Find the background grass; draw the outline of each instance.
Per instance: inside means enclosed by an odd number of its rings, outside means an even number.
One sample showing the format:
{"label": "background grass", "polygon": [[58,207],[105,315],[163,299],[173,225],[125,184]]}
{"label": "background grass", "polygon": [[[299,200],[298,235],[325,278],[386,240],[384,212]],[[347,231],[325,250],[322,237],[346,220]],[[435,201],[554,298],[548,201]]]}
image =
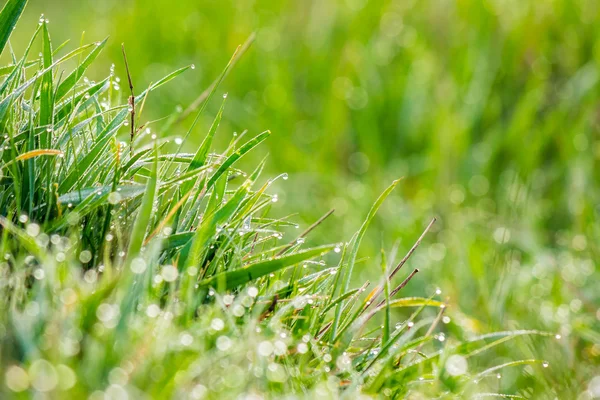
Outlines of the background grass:
{"label": "background grass", "polygon": [[[256,41],[218,90],[230,93],[220,129],[225,132],[271,130],[268,169],[289,172],[290,180],[279,182],[276,212],[296,212],[308,223],[334,206],[336,213],[314,236],[315,243],[349,240],[375,198],[393,178],[406,177],[374,221],[360,254],[369,259],[355,266],[360,282],[379,275],[377,256],[380,247],[389,248],[397,241],[405,252],[433,215],[440,217],[433,234],[409,264],[422,270],[406,291],[419,296],[440,287],[449,304],[450,317],[474,333],[502,329],[536,328],[560,332],[562,338],[558,341],[497,351],[497,361],[526,352],[544,354],[552,366],[533,380],[534,391],[556,391],[560,398],[576,397],[586,390],[600,363],[597,279],[599,202],[598,169],[600,154],[598,127],[600,42],[596,33],[600,11],[595,1],[513,2],[509,1],[423,2],[354,1],[342,2],[168,2],[164,1],[108,2],[53,1],[51,5],[31,3],[11,44],[24,44],[41,11],[49,18],[55,42],[60,43],[85,29],[87,41],[100,40],[111,34],[104,59],[89,71],[90,80],[106,74],[112,60],[126,90],[119,43],[126,42],[134,84],[142,88],[176,68],[193,62],[197,67],[169,90],[149,99],[145,112],[152,120],[172,113],[178,103],[185,107],[217,77],[236,46],[256,31]],[[219,105],[215,101],[200,124],[207,130]],[[514,388],[514,379],[507,377],[499,384]],[[201,135],[191,138],[190,150],[203,139]],[[183,135],[189,122],[171,133]],[[225,148],[226,140],[217,138],[217,146]]]}

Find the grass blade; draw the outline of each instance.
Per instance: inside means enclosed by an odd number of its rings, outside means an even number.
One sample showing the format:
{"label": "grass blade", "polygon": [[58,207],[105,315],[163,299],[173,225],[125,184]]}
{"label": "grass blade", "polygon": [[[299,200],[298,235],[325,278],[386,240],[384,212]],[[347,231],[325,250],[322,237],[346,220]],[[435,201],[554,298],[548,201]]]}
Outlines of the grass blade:
{"label": "grass blade", "polygon": [[0,54],[1,54],[12,33],[12,32],[18,21],[27,3],[27,0],[9,0],[0,12]]}
{"label": "grass blade", "polygon": [[303,251],[290,255],[280,257],[248,265],[238,269],[218,274],[199,283],[203,287],[218,287],[225,290],[229,290],[266,275],[297,264],[312,258],[326,254],[334,249],[336,245],[327,245]]}
{"label": "grass blade", "polygon": [[90,53],[76,69],[58,86],[56,93],[56,99],[59,100],[65,97],[75,86],[78,81],[82,78],[85,73],[87,69],[100,53],[106,44],[107,42],[107,38],[101,42],[97,43],[94,49]]}

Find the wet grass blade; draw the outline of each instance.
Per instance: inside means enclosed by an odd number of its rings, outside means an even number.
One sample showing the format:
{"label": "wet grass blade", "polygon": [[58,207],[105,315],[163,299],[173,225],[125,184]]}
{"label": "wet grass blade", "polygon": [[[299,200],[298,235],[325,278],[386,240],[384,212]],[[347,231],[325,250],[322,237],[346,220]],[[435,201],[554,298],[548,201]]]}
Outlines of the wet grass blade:
{"label": "wet grass blade", "polygon": [[336,245],[327,245],[299,252],[291,255],[283,256],[277,258],[248,265],[238,269],[218,274],[199,283],[203,287],[213,287],[225,290],[229,290],[269,274],[297,264],[315,257],[321,256],[333,250]]}
{"label": "wet grass blade", "polygon": [[156,158],[152,168],[152,174],[146,186],[146,190],[136,218],[133,227],[128,248],[126,265],[130,263],[133,258],[137,257],[142,247],[146,233],[149,227],[153,212],[155,193],[156,195],[157,181],[158,161]]}
{"label": "wet grass blade", "polygon": [[76,69],[63,80],[57,88],[55,96],[57,100],[60,100],[66,96],[75,86],[79,80],[83,77],[87,69],[97,57],[107,43],[107,39],[104,39],[102,42],[96,43],[96,45],[90,53]]}
{"label": "wet grass blade", "polygon": [[[54,104],[53,99],[53,80],[52,71],[48,70],[42,78],[42,84],[40,92],[40,125],[48,125],[52,123],[53,109]],[[43,40],[43,48],[42,55],[44,68],[47,69],[53,64],[52,45],[48,30],[48,24],[44,21],[42,30]],[[51,138],[42,140],[43,145],[47,147],[51,146]]]}
{"label": "wet grass blade", "polygon": [[118,113],[112,121],[107,126],[103,132],[98,137],[94,145],[78,163],[77,168],[73,168],[64,180],[59,184],[59,191],[63,193],[72,189],[77,182],[101,155],[104,149],[107,147],[112,136],[116,131],[125,121],[129,113],[126,108]]}

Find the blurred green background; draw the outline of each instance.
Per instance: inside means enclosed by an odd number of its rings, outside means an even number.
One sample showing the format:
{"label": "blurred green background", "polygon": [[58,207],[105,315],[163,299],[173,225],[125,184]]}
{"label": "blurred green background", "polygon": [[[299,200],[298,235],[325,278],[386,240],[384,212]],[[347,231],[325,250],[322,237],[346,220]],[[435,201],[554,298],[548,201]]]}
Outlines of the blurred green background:
{"label": "blurred green background", "polygon": [[[469,332],[533,328],[559,332],[561,339],[525,342],[495,353],[498,359],[541,355],[552,362],[543,379],[532,380],[533,394],[544,391],[560,398],[592,398],[591,378],[600,374],[600,298],[598,269],[600,229],[600,3],[596,0],[463,0],[230,1],[154,0],[55,0],[31,3],[12,43],[24,42],[42,12],[50,21],[55,44],[71,38],[76,43],[82,30],[88,43],[110,36],[108,49],[88,78],[104,77],[114,61],[125,91],[125,76],[120,46],[125,42],[134,83],[139,90],[176,68],[192,63],[197,67],[149,99],[143,114],[146,120],[158,119],[190,104],[218,75],[235,49],[255,31],[256,39],[218,90],[229,93],[227,109],[219,131],[222,149],[234,132],[271,130],[274,134],[266,147],[245,162],[251,166],[268,151],[270,173],[288,172],[291,179],[278,183],[279,202],[274,207],[282,215],[295,211],[306,225],[333,207],[337,213],[315,233],[314,241],[348,241],[380,192],[395,178],[406,177],[391,199],[386,202],[360,254],[367,258],[356,280],[378,279],[378,248],[390,249],[397,243],[402,256],[434,215],[440,220],[406,267],[422,269],[404,293],[408,295],[428,295],[439,286],[451,304],[452,323]],[[214,100],[192,137],[199,144],[219,105]],[[498,381],[500,391],[513,387],[517,377],[509,375]],[[182,135],[192,121],[187,119],[172,136]]]}

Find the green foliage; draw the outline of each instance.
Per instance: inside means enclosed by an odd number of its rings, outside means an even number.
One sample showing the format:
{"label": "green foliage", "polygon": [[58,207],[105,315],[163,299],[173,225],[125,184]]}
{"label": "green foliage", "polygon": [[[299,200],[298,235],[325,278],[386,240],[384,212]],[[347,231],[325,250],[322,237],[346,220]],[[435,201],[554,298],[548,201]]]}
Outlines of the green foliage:
{"label": "green foliage", "polygon": [[[182,153],[182,147],[194,144],[164,135],[172,129],[175,118],[144,122],[143,107],[154,91],[188,69],[181,68],[150,85],[129,103],[120,98],[119,81],[113,73],[99,82],[89,81],[84,75],[107,42],[84,45],[60,57],[62,45],[54,49],[46,22],[42,20],[23,56],[10,65],[0,91],[0,126],[4,134],[1,152],[0,211],[1,238],[0,295],[6,305],[0,312],[0,397],[33,397],[38,391],[52,397],[169,398],[232,398],[255,395],[278,397],[292,393],[307,397],[357,397],[361,393],[401,399],[410,396],[466,397],[491,394],[509,397],[528,396],[532,376],[544,376],[546,362],[536,357],[513,361],[473,360],[513,339],[528,351],[551,334],[538,331],[513,331],[475,337],[460,324],[444,319],[447,304],[434,289],[429,297],[392,297],[402,292],[416,272],[412,272],[391,292],[392,279],[406,259],[393,269],[396,251],[383,257],[382,282],[375,291],[365,297],[369,281],[356,283],[355,265],[373,261],[358,258],[361,244],[380,207],[399,181],[394,181],[376,201],[349,245],[306,246],[304,234],[293,234],[296,225],[287,218],[272,218],[270,212],[276,196],[267,192],[274,179],[257,186],[264,169],[263,161],[247,176],[237,164],[271,135],[267,130],[241,144],[241,136],[234,137],[222,153],[214,152],[212,143],[223,117],[224,101],[199,148],[193,153]],[[525,371],[514,379],[510,394],[499,391],[497,373],[506,369]],[[231,65],[230,61],[198,112],[203,112]],[[29,58],[36,43],[43,49],[39,60]],[[288,244],[279,244],[285,232],[297,237]],[[194,121],[185,138],[200,128]],[[76,62],[66,73],[67,61]]]}
{"label": "green foliage", "polygon": [[0,54],[1,54],[26,5],[28,0],[8,0],[0,12]]}

